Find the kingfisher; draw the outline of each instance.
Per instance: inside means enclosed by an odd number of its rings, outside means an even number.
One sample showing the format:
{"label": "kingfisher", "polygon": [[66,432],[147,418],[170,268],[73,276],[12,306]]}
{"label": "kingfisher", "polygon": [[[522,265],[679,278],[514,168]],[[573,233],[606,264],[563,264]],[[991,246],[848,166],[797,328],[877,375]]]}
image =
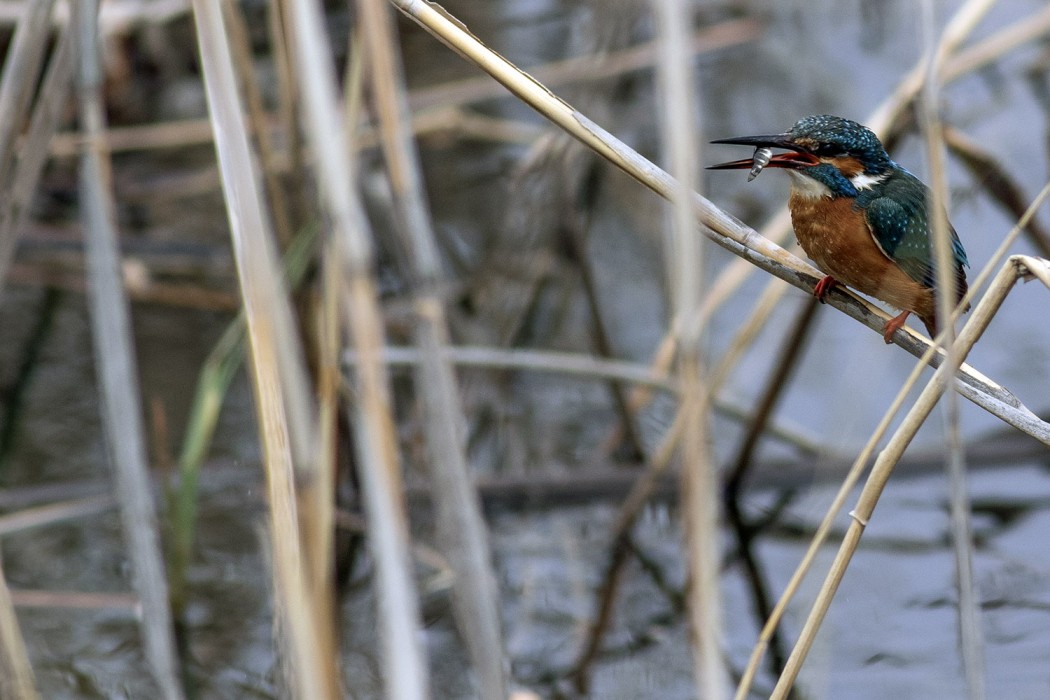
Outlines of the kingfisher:
{"label": "kingfisher", "polygon": [[[931,226],[926,213],[931,191],[916,177],[892,160],[876,135],[864,125],[832,114],[804,117],[785,133],[722,139],[711,143],[755,146],[755,157],[713,165],[707,169],[751,169],[750,181],[765,167],[785,169],[792,183],[789,205],[792,223],[799,245],[825,275],[815,286],[814,293],[821,302],[839,282],[903,311],[885,324],[883,336],[887,344],[912,312],[917,315],[933,338],[937,332],[937,282],[934,269]],[[960,302],[967,290],[967,255],[956,232],[950,225],[955,302]],[[772,148],[787,151],[772,155]]]}

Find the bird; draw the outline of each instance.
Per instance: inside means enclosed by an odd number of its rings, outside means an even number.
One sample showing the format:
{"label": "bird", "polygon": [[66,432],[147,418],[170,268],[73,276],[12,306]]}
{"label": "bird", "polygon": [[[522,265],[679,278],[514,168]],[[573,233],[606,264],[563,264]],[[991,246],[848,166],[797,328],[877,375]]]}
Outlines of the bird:
{"label": "bird", "polygon": [[[877,135],[860,123],[830,114],[803,117],[785,133],[720,139],[711,143],[754,146],[755,157],[708,166],[710,170],[751,169],[750,181],[765,168],[785,169],[791,180],[789,207],[793,228],[801,248],[825,275],[815,284],[814,293],[821,302],[840,283],[903,311],[885,324],[883,336],[887,345],[912,312],[923,322],[931,338],[937,335],[937,299],[940,292],[934,267],[931,226],[927,212],[931,194],[925,183],[891,159]],[[955,303],[960,302],[967,291],[965,268],[969,265],[966,252],[954,228],[949,223]],[[786,152],[771,154],[774,148]]]}

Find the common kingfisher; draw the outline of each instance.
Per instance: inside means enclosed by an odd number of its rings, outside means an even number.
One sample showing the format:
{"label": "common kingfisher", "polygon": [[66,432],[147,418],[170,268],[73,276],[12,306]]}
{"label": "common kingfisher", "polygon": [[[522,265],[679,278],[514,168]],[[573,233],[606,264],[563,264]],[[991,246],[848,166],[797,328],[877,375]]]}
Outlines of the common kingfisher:
{"label": "common kingfisher", "polygon": [[[711,166],[713,170],[751,168],[751,180],[765,167],[786,169],[792,184],[789,205],[792,223],[799,245],[825,275],[816,285],[813,292],[822,303],[827,293],[839,282],[904,311],[884,325],[884,339],[887,344],[912,312],[924,322],[931,337],[936,337],[936,284],[930,226],[927,214],[930,191],[920,180],[892,160],[874,132],[856,122],[829,114],[805,117],[784,134],[720,139],[711,143],[755,146],[755,157]],[[949,223],[957,303],[968,290],[964,268],[968,265],[966,253],[954,229]],[[771,155],[772,147],[789,151]]]}

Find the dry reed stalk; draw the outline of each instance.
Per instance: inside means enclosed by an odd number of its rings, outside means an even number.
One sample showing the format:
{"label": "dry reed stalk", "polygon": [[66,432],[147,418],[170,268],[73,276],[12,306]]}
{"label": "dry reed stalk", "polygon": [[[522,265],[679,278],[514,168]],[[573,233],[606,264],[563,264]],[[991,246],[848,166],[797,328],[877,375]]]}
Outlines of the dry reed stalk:
{"label": "dry reed stalk", "polygon": [[692,89],[695,79],[686,49],[686,28],[692,26],[691,15],[683,1],[655,0],[651,6],[656,17],[658,44],[657,74],[659,79],[664,154],[676,181],[668,193],[672,206],[671,239],[665,249],[668,263],[667,276],[673,292],[671,325],[678,344],[678,371],[682,385],[680,411],[686,429],[681,444],[682,467],[681,472],[682,492],[680,506],[688,566],[687,608],[697,696],[711,700],[720,700],[728,695],[728,675],[722,660],[722,609],[719,585],[721,563],[717,471],[709,446],[710,394],[703,383],[703,325],[686,326],[685,322],[700,305],[703,263],[703,239],[695,235],[695,216],[691,199],[698,186],[697,96]]}
{"label": "dry reed stalk", "polygon": [[328,597],[330,592],[319,587],[334,579],[335,529],[337,524],[335,487],[336,489],[341,393],[344,385],[341,365],[339,359],[343,341],[340,323],[340,263],[334,255],[327,255],[321,261],[320,300],[316,307],[317,387],[319,410],[319,446],[317,486],[304,495],[312,495],[312,502],[303,502],[312,512],[303,520],[307,558],[316,595],[325,599],[335,615],[335,602]]}
{"label": "dry reed stalk", "polygon": [[[417,0],[389,0],[436,36],[476,63],[537,111],[590,147],[614,165],[661,196],[667,198],[674,189],[673,178],[588,119],[526,74],[486,47],[461,24],[435,5]],[[703,233],[725,249],[801,289],[809,292],[820,275],[819,271],[726,214],[700,195],[693,195],[693,207]],[[1050,425],[1038,418],[1008,391],[964,364],[958,374],[962,381],[954,386],[964,397],[1022,431],[1050,445]],[[880,333],[888,319],[885,313],[865,300],[851,294],[829,297],[829,304]],[[924,337],[909,329],[895,335],[894,342],[915,356],[921,356],[930,345]],[[940,355],[932,356],[932,364],[940,363]]]}
{"label": "dry reed stalk", "polygon": [[995,31],[987,37],[964,49],[960,49],[946,64],[942,78],[946,83],[977,71],[1014,49],[1039,40],[1050,31],[1050,5],[1042,10]]}
{"label": "dry reed stalk", "polygon": [[260,158],[260,168],[264,178],[269,207],[278,244],[283,248],[290,244],[294,234],[287,197],[278,176],[278,155],[277,148],[256,76],[251,43],[243,13],[239,5],[231,0],[224,0],[223,6],[232,50],[246,103],[251,130]]}
{"label": "dry reed stalk", "polygon": [[[323,428],[315,422],[316,436],[300,457],[308,460],[296,468],[296,493],[300,543],[303,549],[303,567],[318,643],[327,652],[336,653],[335,597],[333,555],[335,491],[334,435],[325,433],[332,425]],[[294,245],[290,203],[278,174],[280,158],[264,106],[253,63],[251,42],[242,12],[237,3],[227,0],[223,6],[230,36],[231,46],[246,100],[251,129],[255,137],[277,244],[281,249]],[[322,337],[323,332],[319,328],[316,346],[327,341],[338,343],[338,337]],[[305,269],[312,256],[307,254],[301,262]],[[334,673],[336,662],[333,658],[327,673]],[[321,370],[330,373],[324,380],[330,382],[331,366]],[[317,352],[330,355],[332,351],[328,348]],[[329,443],[319,442],[330,437]]]}
{"label": "dry reed stalk", "polygon": [[[622,383],[627,383],[662,392],[677,393],[682,390],[677,378],[654,374],[650,366],[632,362],[612,360],[581,354],[550,351],[459,345],[446,347],[444,353],[448,361],[456,365],[511,370],[529,370],[538,372],[561,374],[596,380],[612,380]],[[813,439],[786,425],[774,423],[768,432],[772,436],[809,454],[816,454],[823,451]],[[390,365],[419,365],[422,360],[420,351],[414,348],[387,346],[383,351],[383,360]],[[752,416],[742,405],[723,399],[714,399],[711,403],[714,410],[727,417],[740,422],[748,422]],[[351,352],[344,355],[346,362],[353,364],[357,362],[357,355]]]}
{"label": "dry reed stalk", "polygon": [[129,551],[135,587],[142,601],[141,631],[147,660],[162,697],[176,699],[184,697],[176,648],[157,518],[153,500],[139,396],[137,372],[127,300],[122,287],[110,163],[103,135],[105,116],[101,93],[102,79],[98,50],[97,3],[93,0],[82,0],[75,7],[79,57],[78,90],[79,116],[88,146],[81,157],[79,187],[81,214],[86,237],[91,325],[102,404],[103,421],[112,460],[123,532]]}
{"label": "dry reed stalk", "polygon": [[[933,3],[925,0],[921,5],[921,19],[927,62],[922,91],[918,103],[919,125],[924,140],[931,196],[927,204],[927,217],[930,224],[936,285],[940,292],[936,297],[936,316],[946,354],[946,364],[956,364],[953,355],[955,332],[953,315],[959,291],[955,271],[959,263],[955,262],[947,211],[949,206],[945,143],[940,115],[940,76],[948,53],[953,48],[947,39],[937,40]],[[948,392],[943,407],[946,438],[950,517],[959,598],[957,608],[960,650],[970,700],[981,700],[984,696],[984,676],[983,639],[980,626],[979,604],[973,578],[972,528],[970,522],[965,460],[959,430],[959,406],[956,392]],[[979,12],[971,24],[975,23],[983,13]]]}
{"label": "dry reed stalk", "polygon": [[28,217],[30,203],[48,154],[48,143],[55,131],[67,101],[73,72],[72,41],[73,32],[67,27],[61,34],[52,55],[31,116],[27,133],[19,145],[16,136],[23,124],[46,45],[47,15],[52,3],[42,2],[32,6],[17,30],[4,65],[3,77],[0,81],[0,183],[0,258],[0,290],[7,277],[14,254],[18,233]]}
{"label": "dry reed stalk", "polygon": [[320,618],[325,609],[313,597],[302,550],[295,489],[297,467],[307,479],[316,475],[315,410],[312,406],[289,302],[277,268],[272,231],[264,208],[257,169],[250,145],[221,6],[207,0],[195,0],[193,7],[210,114],[215,126],[216,143],[250,342],[252,376],[266,471],[269,502],[269,526],[276,623],[285,656],[288,685],[296,698],[334,698],[339,696],[336,654],[331,644],[332,633],[324,628],[334,621]]}
{"label": "dry reed stalk", "polygon": [[[738,687],[734,700],[742,700],[746,698],[773,633],[786,611],[788,604],[800,588],[843,505],[862,475],[871,457],[920,377],[927,363],[922,359],[915,365],[866,443],[854,460],[811,540],[806,552],[797,567],[774,609],[763,627]],[[975,279],[970,288],[966,301],[973,297],[974,291],[983,285],[1022,230],[1050,195],[1050,183],[1048,183],[1030,205],[1008,234],[996,252]],[[958,312],[952,323],[959,318]],[[932,354],[932,347],[927,352]]]}
{"label": "dry reed stalk", "polygon": [[341,265],[344,322],[361,360],[356,375],[356,395],[351,410],[365,510],[369,520],[369,542],[376,564],[376,596],[380,603],[379,621],[383,646],[384,676],[389,696],[407,699],[426,698],[429,684],[424,654],[420,647],[418,603],[411,568],[398,453],[386,370],[381,355],[385,337],[373,272],[373,255],[368,222],[356,191],[357,182],[339,106],[330,48],[319,6],[307,0],[286,0],[284,15],[288,21],[290,53],[299,78],[306,135],[313,152],[321,200],[332,223],[327,254],[336,256]]}
{"label": "dry reed stalk", "polygon": [[105,512],[117,505],[113,495],[105,494],[25,509],[0,515],[0,537],[14,533]]}
{"label": "dry reed stalk", "polygon": [[[506,96],[505,90],[482,76],[414,89],[408,93],[408,104],[414,112],[412,119],[413,131],[417,133],[454,129],[479,138],[495,138],[502,141],[523,141],[535,139],[537,133],[535,127],[510,120],[493,119],[460,109],[466,105],[487,99]],[[618,51],[569,59],[536,66],[532,69],[537,77],[551,85],[597,80],[652,66],[654,45],[650,42]],[[213,141],[210,121],[202,118],[112,128],[108,133],[112,151],[147,150],[209,144]],[[282,33],[273,29],[280,26],[280,7],[276,4],[269,13],[279,96],[276,129],[291,140],[290,150],[297,151],[298,134],[292,114],[296,103]],[[755,39],[761,31],[761,23],[747,18],[727,21],[702,30],[692,37],[691,49],[696,54],[719,50]],[[60,133],[51,143],[51,156],[68,157],[77,155],[81,147],[79,136],[74,133]],[[358,147],[375,146],[375,136],[366,133],[357,137]]]}
{"label": "dry reed stalk", "polygon": [[1050,261],[1015,254],[1006,262],[991,283],[988,290],[974,309],[968,321],[959,334],[950,357],[952,361],[943,363],[923,390],[875,462],[851,516],[850,524],[793,651],[771,697],[777,700],[785,698],[791,690],[856,548],[892,471],[910,442],[952,380],[952,375],[987,327],[1017,281],[1029,277],[1036,277],[1050,289]]}
{"label": "dry reed stalk", "polygon": [[15,612],[11,592],[8,587],[4,576],[2,564],[0,564],[0,697],[12,700],[37,700],[39,696],[35,687],[35,678]]}
{"label": "dry reed stalk", "polygon": [[467,463],[463,441],[465,423],[453,367],[445,353],[448,342],[448,328],[441,296],[442,268],[409,121],[402,63],[388,6],[383,0],[359,0],[360,26],[371,70],[371,92],[379,123],[383,153],[405,247],[412,266],[410,276],[415,282],[416,314],[413,334],[422,354],[416,384],[422,399],[440,546],[453,571],[454,610],[477,676],[480,695],[486,698],[505,698],[509,691],[500,616],[499,593],[491,563],[488,533]]}
{"label": "dry reed stalk", "polygon": [[8,171],[15,158],[17,136],[23,125],[25,115],[31,103],[33,92],[48,44],[47,39],[54,0],[42,0],[22,5],[16,28],[4,60],[3,73],[0,79],[0,176],[4,183],[8,182]]}
{"label": "dry reed stalk", "polygon": [[[1024,190],[996,155],[959,130],[946,124],[943,133],[946,145],[971,173],[974,178],[1002,208],[1014,218],[1019,219],[1023,216],[1027,205]],[[1024,229],[1029,240],[1042,257],[1050,257],[1050,233],[1033,217]]]}
{"label": "dry reed stalk", "polygon": [[10,591],[11,600],[14,606],[20,608],[61,608],[71,610],[102,610],[122,612],[132,618],[137,618],[141,616],[142,609],[140,597],[132,593],[89,593],[78,591],[32,590],[23,590]]}
{"label": "dry reed stalk", "polygon": [[[626,48],[566,59],[529,67],[528,72],[546,85],[561,87],[571,84],[610,78],[654,66],[657,54],[657,42],[651,41]],[[459,105],[506,96],[506,91],[484,76],[477,76],[412,90],[408,96],[408,103],[413,110],[428,109],[439,106]],[[689,38],[687,50],[691,56],[712,52],[755,40],[760,36],[763,27],[761,22],[752,18],[730,20],[700,29]]]}

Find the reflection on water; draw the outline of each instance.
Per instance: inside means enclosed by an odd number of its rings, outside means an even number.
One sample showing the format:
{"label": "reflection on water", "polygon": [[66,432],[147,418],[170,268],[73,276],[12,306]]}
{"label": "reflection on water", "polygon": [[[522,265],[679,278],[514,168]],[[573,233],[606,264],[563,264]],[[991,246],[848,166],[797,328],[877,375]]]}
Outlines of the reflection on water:
{"label": "reflection on water", "polygon": [[[927,474],[892,481],[846,578],[803,678],[810,698],[959,697],[965,692],[956,651],[955,599],[943,477]],[[711,22],[754,10],[767,22],[761,40],[700,58],[705,127],[710,137],[782,130],[806,113],[831,112],[863,120],[919,57],[917,20],[909,3],[813,3],[792,2],[705,7]],[[511,222],[506,200],[523,194],[522,160],[537,154],[528,146],[432,137],[422,143],[431,202],[450,269],[488,293],[457,299],[456,333],[490,332],[479,310],[500,307],[526,268],[503,252],[534,246],[531,264],[548,266],[531,303],[509,296],[521,308],[505,339],[528,346],[590,352],[590,317],[570,255],[542,236],[539,217]],[[189,650],[201,697],[280,697],[260,531],[263,509],[250,391],[243,379],[235,384],[212,452],[217,464],[206,480],[188,621]],[[615,502],[492,511],[493,543],[503,596],[506,638],[515,680],[545,697],[569,688],[561,677],[575,661],[604,568]],[[1050,519],[1050,478],[1045,460],[975,473],[972,482],[978,541],[976,565],[987,647],[989,692],[992,697],[1045,698],[1050,599],[1050,562],[1044,542]],[[61,293],[22,402],[20,419],[0,476],[5,487],[88,480],[106,479],[85,305],[78,292]],[[693,673],[679,600],[685,577],[676,513],[663,501],[653,506],[634,532],[643,560],[628,567],[615,618],[594,671],[592,695],[599,698],[693,697]],[[488,428],[473,427],[472,448],[479,469],[500,474],[586,468],[617,415],[604,385],[524,373],[505,376],[496,389],[473,371],[463,373],[468,408],[488,417]],[[666,327],[660,252],[662,212],[654,198],[620,176],[600,169],[584,246],[612,348],[617,356],[647,362]],[[823,310],[812,342],[775,419],[834,450],[849,453],[868,435],[914,361],[833,311]],[[19,610],[41,692],[48,698],[152,697],[131,609]],[[3,537],[4,571],[13,588],[125,593],[130,586],[116,515],[109,514]],[[1028,95],[1022,72],[1036,63],[1034,51],[1018,51],[993,71],[964,78],[945,92],[945,117],[1000,155],[1031,196],[1046,174],[1046,154],[1032,147],[1031,135],[1046,129],[1046,116]],[[200,363],[230,318],[227,314],[138,305],[135,320],[144,399],[163,401],[176,440]],[[446,4],[492,46],[521,65],[538,64],[590,49],[602,6],[551,1]],[[971,360],[1037,410],[1050,408],[1050,328],[1046,290],[1030,285],[1010,298]],[[593,88],[573,84],[563,92],[606,127],[651,154],[657,150],[651,76],[643,72]],[[435,698],[470,697],[470,678],[449,608],[447,578],[419,561]],[[831,496],[831,486],[798,482],[794,501],[755,546],[772,592],[782,590]],[[358,699],[382,695],[367,563],[343,603],[344,681]],[[225,256],[225,211],[213,193],[204,199],[147,206],[141,236],[199,244]],[[964,170],[952,165],[953,221],[978,269],[1013,221],[989,203]],[[749,184],[742,176],[708,178],[706,195],[752,225],[761,225],[786,200],[787,180],[772,173]],[[12,382],[44,297],[38,287],[7,289],[0,310],[3,382]],[[728,553],[724,579],[727,659],[739,672],[757,635],[758,623],[735,556]],[[747,406],[757,394],[803,293],[790,292],[781,319],[774,319],[729,382],[726,396]],[[416,87],[473,75],[473,70],[419,29],[402,22],[409,82]],[[711,322],[709,347],[720,353],[766,283],[757,274]],[[997,5],[976,34],[979,38],[1039,8],[1039,1]],[[546,125],[514,101],[489,99],[476,107],[482,114]],[[668,425],[670,409],[658,403],[641,420],[642,441],[650,445]],[[962,405],[964,435],[978,436],[998,423],[974,406]],[[925,171],[918,143],[910,138],[895,157],[917,174]],[[733,454],[739,428],[719,418],[717,454]],[[792,640],[817,583],[810,582],[785,622]],[[754,515],[771,506],[776,496],[755,483],[744,505]],[[610,32],[619,41],[646,39],[645,15]],[[935,448],[941,438],[936,416],[916,442]],[[709,256],[710,276],[732,262],[720,249]],[[763,456],[796,457],[793,448],[765,448]],[[420,539],[430,539],[424,510],[416,513]],[[512,247],[502,237],[512,222],[521,227]],[[140,154],[126,164],[148,173],[151,167]],[[397,250],[384,250],[383,265],[394,266]],[[832,548],[818,558],[818,571],[826,567]],[[711,146],[703,161],[721,159]]]}

